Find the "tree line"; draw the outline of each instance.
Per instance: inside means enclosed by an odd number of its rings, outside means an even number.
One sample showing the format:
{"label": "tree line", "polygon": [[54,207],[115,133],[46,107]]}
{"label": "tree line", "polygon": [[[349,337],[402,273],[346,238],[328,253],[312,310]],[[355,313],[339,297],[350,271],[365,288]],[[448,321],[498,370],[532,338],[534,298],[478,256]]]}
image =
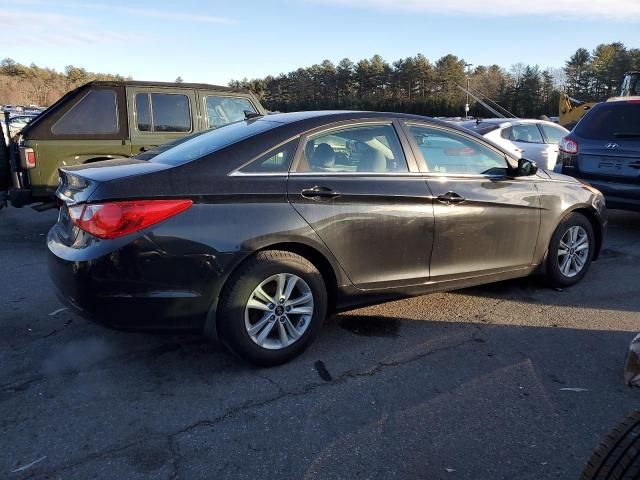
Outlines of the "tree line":
{"label": "tree line", "polygon": [[[572,97],[586,101],[601,101],[617,93],[624,73],[631,70],[640,70],[640,48],[627,48],[623,43],[600,44],[591,51],[581,47],[566,62],[562,69],[541,69],[538,65],[514,64],[508,70],[496,64],[487,66],[472,66],[453,54],[446,55],[433,62],[421,54],[397,60],[390,63],[378,55],[355,62],[345,58],[336,65],[329,60],[290,72],[258,79],[231,80],[230,86],[246,88],[254,92],[268,109],[280,111],[319,109],[358,109],[394,111],[439,116],[459,116],[464,114],[466,94],[457,86],[470,87],[481,92],[519,117],[533,117],[541,115],[557,115],[560,91],[565,91]],[[126,80],[122,75],[89,72],[84,69],[70,65],[61,72],[33,64],[26,66],[6,57],[0,64],[0,103],[48,106],[68,91],[91,80]],[[486,116],[491,115],[471,99],[471,115]]]}
{"label": "tree line", "polygon": [[84,69],[70,65],[64,68],[64,72],[59,72],[54,69],[40,67],[34,64],[27,66],[21,64],[10,58],[5,58],[0,63],[0,103],[5,104],[49,106],[67,92],[83,84],[93,80],[126,80],[122,75],[89,72]]}
{"label": "tree line", "polygon": [[[541,115],[557,116],[560,92],[565,91],[571,96],[586,101],[601,101],[617,93],[625,71],[640,70],[640,49],[629,49],[621,43],[601,44],[591,52],[581,47],[560,69],[542,69],[536,65],[514,64],[508,70],[498,65],[473,66],[451,53],[433,62],[421,54],[389,63],[379,55],[355,62],[345,58],[336,65],[329,60],[290,72],[258,79],[233,80],[229,86],[245,88],[255,92],[268,109],[282,111],[318,109],[354,109],[394,111],[439,116],[461,116],[464,112],[466,94],[457,86],[469,86],[489,97],[519,117],[535,117]],[[486,116],[492,115],[471,98],[471,115]]]}

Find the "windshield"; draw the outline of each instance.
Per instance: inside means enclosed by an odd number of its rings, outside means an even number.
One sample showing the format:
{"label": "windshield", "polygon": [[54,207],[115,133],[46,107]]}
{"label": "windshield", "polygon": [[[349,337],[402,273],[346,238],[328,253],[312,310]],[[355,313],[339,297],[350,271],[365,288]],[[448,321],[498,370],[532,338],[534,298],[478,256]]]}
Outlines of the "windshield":
{"label": "windshield", "polygon": [[195,135],[186,140],[178,141],[177,144],[153,157],[150,161],[160,163],[171,164],[175,165],[185,163],[204,156],[247,138],[253,136],[281,125],[281,123],[264,120],[255,120],[241,121]]}
{"label": "windshield", "polygon": [[575,129],[575,133],[579,136],[586,139],[608,140],[617,138],[632,137],[640,137],[640,102],[630,102],[620,102],[602,103],[597,105],[587,113],[587,114],[578,124]]}

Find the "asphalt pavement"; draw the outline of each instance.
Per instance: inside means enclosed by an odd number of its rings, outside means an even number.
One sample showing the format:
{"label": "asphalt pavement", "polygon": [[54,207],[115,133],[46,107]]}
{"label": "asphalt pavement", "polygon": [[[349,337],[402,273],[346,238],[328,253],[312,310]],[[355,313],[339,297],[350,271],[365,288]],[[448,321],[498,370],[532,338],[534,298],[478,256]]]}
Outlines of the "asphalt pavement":
{"label": "asphalt pavement", "polygon": [[220,347],[199,336],[126,333],[110,330],[77,317],[58,302],[47,274],[45,235],[56,213],[9,209],[0,211],[0,478],[125,479],[270,479],[530,479],[576,479],[591,451],[605,432],[640,404],[640,390],[623,386],[623,362],[629,342],[640,329],[640,214],[613,211],[603,254],[579,286],[561,291],[548,289],[534,279],[517,280],[451,293],[430,295],[341,314],[328,320],[319,338],[304,355],[283,366],[260,370],[239,362]]}

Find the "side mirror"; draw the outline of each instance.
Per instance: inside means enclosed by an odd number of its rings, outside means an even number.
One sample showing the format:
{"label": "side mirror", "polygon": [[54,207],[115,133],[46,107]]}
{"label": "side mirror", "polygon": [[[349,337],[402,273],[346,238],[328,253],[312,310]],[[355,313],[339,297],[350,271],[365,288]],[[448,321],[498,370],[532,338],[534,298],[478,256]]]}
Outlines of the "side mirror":
{"label": "side mirror", "polygon": [[517,176],[531,176],[536,174],[538,170],[538,167],[536,163],[530,160],[524,158],[520,158],[518,162]]}

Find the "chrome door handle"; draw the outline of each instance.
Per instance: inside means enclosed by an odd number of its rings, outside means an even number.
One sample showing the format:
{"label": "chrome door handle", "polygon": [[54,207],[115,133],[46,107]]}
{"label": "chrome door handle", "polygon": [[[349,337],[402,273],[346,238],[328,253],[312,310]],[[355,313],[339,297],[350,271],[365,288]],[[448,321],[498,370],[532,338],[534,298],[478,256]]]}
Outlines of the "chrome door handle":
{"label": "chrome door handle", "polygon": [[449,191],[448,193],[442,194],[437,197],[437,200],[443,203],[447,204],[464,202],[466,199],[458,194],[452,191]]}

